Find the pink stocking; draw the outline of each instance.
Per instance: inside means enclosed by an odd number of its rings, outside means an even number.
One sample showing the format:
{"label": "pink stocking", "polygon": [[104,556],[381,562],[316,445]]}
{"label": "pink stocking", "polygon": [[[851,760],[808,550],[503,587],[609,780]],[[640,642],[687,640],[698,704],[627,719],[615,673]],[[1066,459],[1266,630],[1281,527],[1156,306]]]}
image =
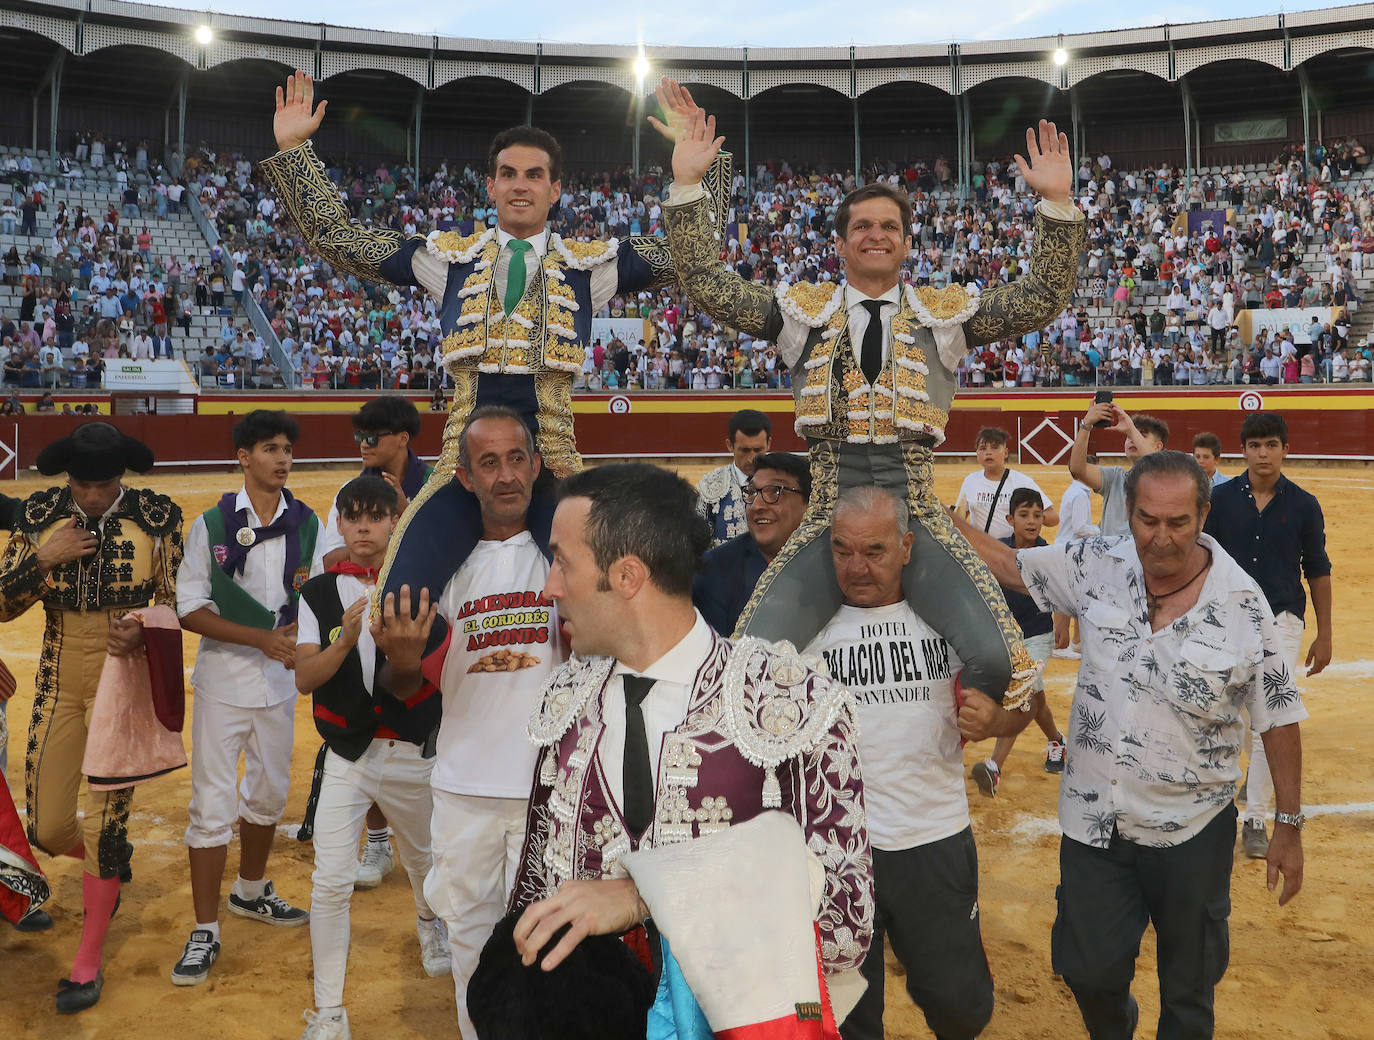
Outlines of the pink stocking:
{"label": "pink stocking", "polygon": [[71,977],[72,981],[79,983],[93,981],[99,972],[103,945],[120,890],[119,877],[102,878],[85,871],[82,878],[83,902],[84,911],[81,943],[74,961]]}

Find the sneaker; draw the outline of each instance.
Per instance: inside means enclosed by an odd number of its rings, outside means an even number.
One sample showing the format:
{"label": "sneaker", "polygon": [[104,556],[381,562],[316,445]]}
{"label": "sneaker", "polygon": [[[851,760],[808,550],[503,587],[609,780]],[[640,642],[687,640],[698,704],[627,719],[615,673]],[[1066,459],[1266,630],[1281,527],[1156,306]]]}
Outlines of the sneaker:
{"label": "sneaker", "polygon": [[1058,659],[1080,660],[1082,654],[1071,646],[1066,648],[1057,648],[1052,651],[1052,657]]}
{"label": "sneaker", "polygon": [[417,919],[417,931],[421,952],[423,968],[429,977],[438,977],[449,974],[451,970],[451,956],[446,927],[441,919],[436,918],[428,921]]}
{"label": "sneaker", "polygon": [[306,1028],[301,1035],[300,1040],[351,1040],[351,1033],[346,1012],[341,1009],[339,1017],[324,1018],[315,1011],[309,1010],[303,1012],[303,1017],[307,1024]]}
{"label": "sneaker", "polygon": [[1000,783],[1000,769],[992,759],[987,759],[972,766],[971,774],[982,795],[989,798],[995,797]]}
{"label": "sneaker", "polygon": [[371,889],[379,886],[383,878],[391,873],[395,867],[395,855],[390,842],[381,843],[369,841],[366,844],[358,866],[355,882],[355,888],[364,889]]}
{"label": "sneaker", "polygon": [[1247,820],[1244,825],[1242,833],[1242,842],[1244,854],[1250,859],[1266,859],[1269,848],[1269,840],[1264,820]]}
{"label": "sneaker", "polygon": [[269,880],[266,884],[263,896],[252,900],[241,898],[232,889],[228,901],[228,908],[234,913],[270,924],[282,926],[299,926],[307,924],[309,920],[309,911],[294,907],[275,894],[273,884]]}
{"label": "sneaker", "polygon": [[199,984],[207,979],[211,968],[218,956],[221,946],[220,942],[214,939],[211,930],[197,929],[192,932],[181,957],[171,972],[171,981],[177,986],[189,986]]}
{"label": "sneaker", "polygon": [[1048,745],[1044,769],[1047,773],[1062,774],[1065,766],[1066,746],[1062,740],[1053,740]]}

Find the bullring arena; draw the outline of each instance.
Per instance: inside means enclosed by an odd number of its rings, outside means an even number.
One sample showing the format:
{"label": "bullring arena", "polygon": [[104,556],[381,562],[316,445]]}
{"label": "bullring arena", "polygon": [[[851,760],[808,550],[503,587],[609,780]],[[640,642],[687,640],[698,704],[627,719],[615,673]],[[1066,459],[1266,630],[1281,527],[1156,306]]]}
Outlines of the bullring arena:
{"label": "bullring arena", "polygon": [[[729,127],[752,189],[758,164],[827,170],[920,168],[934,179],[920,192],[940,206],[971,196],[993,157],[1006,158],[1027,121],[1045,115],[1071,131],[1076,155],[1113,154],[1120,170],[1177,166],[1183,191],[1234,170],[1247,209],[1263,203],[1277,154],[1374,135],[1374,101],[1347,87],[1374,66],[1374,4],[1327,11],[1054,38],[930,46],[757,51],[648,49],[654,72],[679,76]],[[492,131],[529,118],[569,140],[568,165],[582,176],[613,167],[631,184],[668,163],[663,144],[637,132],[634,49],[422,37],[100,2],[79,18],[67,3],[6,3],[0,11],[0,38],[12,62],[0,74],[0,160],[27,156],[52,187],[33,234],[0,234],[0,252],[48,242],[59,200],[97,213],[122,198],[111,171],[80,160],[81,180],[63,178],[59,164],[81,134],[143,141],[147,155],[183,159],[215,149],[257,160],[272,153],[269,92],[290,67],[312,68],[337,118],[318,140],[350,177],[379,165],[459,168],[482,161]],[[1192,387],[1125,388],[1116,397],[1127,409],[1166,417],[1178,448],[1206,429],[1223,438],[1223,472],[1236,473],[1240,421],[1257,409],[1283,412],[1293,432],[1288,475],[1322,500],[1334,576],[1334,660],[1323,675],[1298,681],[1312,719],[1303,724],[1306,874],[1302,894],[1282,910],[1264,886],[1264,864],[1238,856],[1233,871],[1230,968],[1216,992],[1217,1036],[1229,1040],[1363,1040],[1374,1037],[1374,885],[1366,865],[1374,842],[1374,787],[1368,764],[1374,726],[1362,697],[1374,675],[1374,656],[1360,634],[1374,627],[1374,566],[1363,548],[1374,489],[1374,389],[1358,380],[1374,299],[1340,317],[1335,301],[1321,301],[1322,316],[1345,321],[1355,365],[1347,382],[1318,367],[1314,385],[1236,386],[1218,362]],[[192,918],[184,830],[191,777],[184,769],[137,788],[130,826],[134,872],[104,949],[108,977],[100,1004],[76,1018],[54,1016],[52,991],[80,937],[81,871],[76,861],[40,859],[52,883],[54,930],[34,935],[0,927],[0,1038],[193,1036],[205,1040],[295,1037],[312,999],[307,929],[265,929],[224,917],[225,951],[206,985],[174,990],[167,977]],[[195,305],[168,361],[109,367],[103,390],[59,377],[54,407],[89,405],[156,449],[159,469],[126,482],[171,494],[189,521],[241,481],[227,460],[231,423],[252,408],[288,408],[304,430],[289,488],[320,513],[357,465],[347,415],[378,391],[346,386],[331,376],[312,388],[274,323],[270,300],[250,293],[238,308]],[[979,852],[983,938],[997,987],[992,1040],[1049,1040],[1084,1035],[1072,996],[1049,966],[1058,872],[1057,777],[1044,773],[1041,738],[1032,726],[1013,752],[995,801],[967,786]],[[773,415],[778,449],[805,450],[791,429],[791,392],[749,381],[736,389],[581,391],[574,397],[578,442],[590,462],[645,456],[695,480],[716,464],[729,413],[750,406]],[[453,988],[447,979],[426,979],[416,960],[407,885],[401,871],[353,899],[347,1007],[357,1036],[454,1036]],[[949,504],[969,471],[975,430],[993,424],[1010,430],[1023,469],[1058,501],[1068,484],[1067,444],[1093,389],[1050,382],[1036,387],[961,390],[936,469],[937,494]],[[271,876],[287,900],[308,904],[313,850],[295,839],[319,742],[305,702],[297,710],[290,801],[272,853]],[[0,492],[22,496],[51,485],[30,468],[41,446],[70,431],[77,418],[32,414],[42,388],[24,381],[16,388],[30,415],[0,418]],[[182,255],[244,245],[272,282],[276,259],[225,211],[190,195],[183,211],[144,219]],[[22,803],[25,734],[43,620],[37,608],[0,629],[0,654],[20,680],[9,710],[9,786]],[[257,333],[279,372],[258,391],[224,383],[224,369],[196,369],[203,351],[219,346],[223,324]],[[886,1035],[903,1040],[930,1036],[888,952]],[[1151,933],[1147,933],[1136,973],[1142,1036],[1153,1036],[1158,1004]],[[1076,662],[1054,659],[1047,670],[1048,699],[1058,720],[1067,719]],[[1297,261],[1319,271],[1339,233],[1301,241]],[[1083,273],[1080,301],[1090,322],[1113,319]],[[419,452],[434,457],[444,416],[425,413]],[[1352,201],[1374,186],[1367,163],[1342,178]],[[21,309],[19,284],[0,286],[0,313]],[[642,329],[651,340],[668,300],[656,299]],[[1351,276],[1359,293],[1369,293],[1374,263]],[[155,177],[130,162],[132,183],[149,190]],[[1165,305],[1159,288],[1137,297],[1146,311]],[[991,750],[986,744],[965,748],[965,770]],[[197,636],[184,639],[188,693]],[[917,105],[931,111],[915,128],[904,121]],[[952,172],[948,182],[935,175],[937,154]],[[1228,221],[1226,201],[1202,201]]]}

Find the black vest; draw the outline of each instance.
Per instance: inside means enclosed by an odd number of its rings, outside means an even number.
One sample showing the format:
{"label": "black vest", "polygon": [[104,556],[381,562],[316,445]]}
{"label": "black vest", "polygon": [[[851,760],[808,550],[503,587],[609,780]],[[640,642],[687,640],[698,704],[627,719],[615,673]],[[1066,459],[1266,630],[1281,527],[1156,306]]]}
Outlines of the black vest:
{"label": "black vest", "polygon": [[[318,732],[335,753],[350,761],[356,761],[364,752],[381,726],[385,726],[405,741],[423,746],[440,724],[442,702],[435,689],[427,683],[408,705],[395,698],[381,686],[380,679],[385,659],[380,650],[376,652],[373,691],[370,695],[365,686],[359,650],[355,644],[332,677],[313,691],[314,717]],[[341,626],[345,609],[337,590],[338,573],[326,573],[308,580],[299,592],[318,621],[321,651],[331,645]]]}

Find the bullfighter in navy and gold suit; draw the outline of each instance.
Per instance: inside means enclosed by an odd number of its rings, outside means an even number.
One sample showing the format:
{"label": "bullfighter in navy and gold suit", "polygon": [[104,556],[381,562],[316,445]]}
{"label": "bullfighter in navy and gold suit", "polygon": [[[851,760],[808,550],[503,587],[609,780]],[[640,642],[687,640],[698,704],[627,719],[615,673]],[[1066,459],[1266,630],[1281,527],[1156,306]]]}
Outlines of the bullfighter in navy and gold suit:
{"label": "bullfighter in navy and gold suit", "polygon": [[[386,591],[428,588],[433,600],[479,540],[481,525],[476,499],[454,478],[463,423],[474,408],[493,403],[516,409],[534,433],[544,468],[559,478],[582,469],[573,434],[572,387],[590,342],[592,316],[614,297],[674,280],[672,260],[662,239],[636,236],[623,241],[571,242],[546,228],[549,209],[560,196],[561,151],[554,137],[531,126],[516,127],[498,134],[490,149],[488,193],[496,204],[499,225],[464,236],[453,230],[412,236],[352,221],[309,141],[324,114],[325,103],[315,108],[311,78],[297,72],[280,91],[274,127],[280,152],[259,164],[308,244],[337,269],[366,279],[423,287],[438,303],[443,340],[438,357],[454,381],[454,393],[438,464],[396,531],[378,587]],[[713,211],[723,217],[730,178],[729,156],[721,153],[702,177],[705,188],[717,201]],[[548,527],[553,502],[537,490],[530,518],[531,528]]]}

